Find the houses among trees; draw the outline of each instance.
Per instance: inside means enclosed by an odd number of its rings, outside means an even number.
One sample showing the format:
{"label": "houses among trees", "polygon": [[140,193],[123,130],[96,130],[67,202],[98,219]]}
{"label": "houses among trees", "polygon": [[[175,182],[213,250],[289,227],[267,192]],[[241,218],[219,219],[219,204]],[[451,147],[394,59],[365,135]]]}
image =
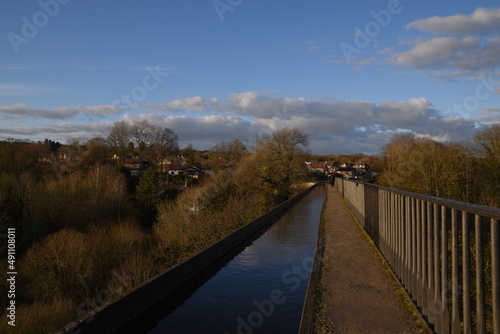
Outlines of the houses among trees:
{"label": "houses among trees", "polygon": [[[177,135],[171,130],[144,122],[132,123],[117,122],[112,128],[108,137],[85,140],[74,138],[64,145],[48,140],[39,143],[15,140],[0,142],[0,231],[15,227],[18,236],[16,243],[19,271],[23,273],[23,279],[19,281],[16,297],[17,315],[24,320],[15,326],[22,333],[52,332],[122,294],[199,251],[264,213],[284,200],[303,190],[303,176],[307,173],[303,163],[307,155],[308,135],[299,129],[283,129],[259,139],[253,152],[248,152],[244,144],[236,140],[217,144],[210,151],[198,152],[191,146],[179,150]],[[115,280],[116,272],[127,276],[126,282],[108,283]],[[96,302],[96,290],[108,292]],[[0,284],[0,291],[7,291],[7,281]],[[7,246],[0,244],[0,254],[6,254]],[[6,300],[0,300],[0,307],[6,310]],[[93,301],[82,306],[82,301]]]}
{"label": "houses among trees", "polygon": [[309,173],[314,174],[321,176],[330,175],[332,174],[338,177],[354,178],[365,179],[365,180],[375,177],[370,171],[370,165],[363,162],[359,162],[356,164],[348,162],[340,163],[335,160],[333,161],[326,161],[318,163],[306,162]]}
{"label": "houses among trees", "polygon": [[146,121],[137,121],[130,123],[123,121],[114,123],[107,138],[107,143],[115,153],[113,155],[113,160],[122,165],[129,170],[132,176],[140,176],[149,169],[152,168],[168,182],[170,176],[187,176],[193,178],[198,178],[212,172],[201,167],[199,163],[196,167],[195,151],[191,145],[182,150],[179,150],[178,137],[174,131],[168,128],[164,128],[151,124]]}
{"label": "houses among trees", "polygon": [[450,142],[446,143],[438,142],[426,137],[417,137],[411,133],[395,133],[377,155],[371,156],[365,156],[361,154],[344,155],[315,156],[316,162],[306,162],[308,169],[315,176],[333,173],[341,177],[366,179],[371,176],[368,180],[388,187],[440,197],[476,204],[499,208],[500,204],[500,123],[482,127],[476,134],[473,140],[469,142],[456,143]]}

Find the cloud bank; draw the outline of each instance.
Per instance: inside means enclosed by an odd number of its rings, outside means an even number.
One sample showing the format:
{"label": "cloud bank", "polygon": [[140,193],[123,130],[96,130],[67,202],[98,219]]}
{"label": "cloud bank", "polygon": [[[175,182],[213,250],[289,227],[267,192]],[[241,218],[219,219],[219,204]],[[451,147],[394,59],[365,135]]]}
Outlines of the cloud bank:
{"label": "cloud bank", "polygon": [[[131,113],[119,114],[122,110],[115,106],[85,106],[44,109],[31,108],[23,104],[15,104],[11,106],[0,106],[0,116],[19,121],[32,118],[43,118],[47,120],[46,124],[30,126],[28,122],[21,126],[0,127],[0,138],[15,137],[38,139],[64,140],[70,137],[81,137],[106,136],[113,121],[108,120],[110,115],[116,120],[147,120],[154,124],[171,128],[179,135],[181,146],[191,143],[198,149],[208,149],[220,141],[239,139],[249,145],[254,141],[255,137],[267,134],[274,130],[285,127],[298,127],[310,134],[312,152],[321,154],[332,153],[376,153],[395,131],[410,131],[420,136],[426,136],[443,141],[471,140],[477,122],[459,117],[449,117],[436,110],[431,102],[423,98],[413,98],[406,101],[385,101],[379,104],[363,101],[344,101],[329,97],[322,97],[311,99],[291,97],[274,92],[249,91],[242,93],[231,93],[222,98],[187,97],[157,104],[142,104],[134,105]],[[101,117],[105,122],[87,121],[82,123],[80,115],[89,115]],[[191,116],[186,115],[180,111],[192,111]]]}
{"label": "cloud bank", "polygon": [[34,108],[22,103],[16,103],[10,106],[0,106],[0,116],[7,116],[10,118],[29,118],[52,119],[62,120],[74,117],[80,114],[98,116],[113,114],[121,112],[123,110],[121,107],[110,105],[84,106],[68,107],[63,107],[51,109]]}

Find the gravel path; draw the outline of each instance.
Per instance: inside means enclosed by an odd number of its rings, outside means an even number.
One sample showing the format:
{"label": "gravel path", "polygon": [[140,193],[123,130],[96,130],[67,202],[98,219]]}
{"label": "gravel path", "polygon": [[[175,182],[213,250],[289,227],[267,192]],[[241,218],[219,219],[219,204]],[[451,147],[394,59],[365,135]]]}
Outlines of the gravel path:
{"label": "gravel path", "polygon": [[386,264],[382,260],[374,245],[368,242],[361,228],[355,221],[349,210],[336,189],[328,186],[328,197],[324,213],[323,230],[324,246],[320,280],[317,290],[315,333],[321,334],[328,333],[430,333],[407,298],[399,284],[395,281]]}

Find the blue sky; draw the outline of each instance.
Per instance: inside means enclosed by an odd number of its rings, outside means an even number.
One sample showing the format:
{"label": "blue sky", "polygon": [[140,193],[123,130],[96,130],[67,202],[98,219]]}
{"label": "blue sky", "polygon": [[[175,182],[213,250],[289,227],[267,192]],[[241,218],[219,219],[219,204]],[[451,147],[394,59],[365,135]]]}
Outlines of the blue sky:
{"label": "blue sky", "polygon": [[192,143],[197,149],[207,149],[218,142],[237,138],[251,145],[255,137],[282,127],[299,127],[310,133],[312,153],[375,153],[396,131],[409,131],[441,141],[469,141],[480,127],[500,120],[500,6],[493,0],[457,1],[400,0],[380,1],[217,0],[204,1],[184,0],[158,1],[62,0],[16,1],[6,0],[0,13],[0,138],[52,139],[63,142],[70,138],[105,137],[113,121],[146,120],[172,129],[179,135],[181,147]]}

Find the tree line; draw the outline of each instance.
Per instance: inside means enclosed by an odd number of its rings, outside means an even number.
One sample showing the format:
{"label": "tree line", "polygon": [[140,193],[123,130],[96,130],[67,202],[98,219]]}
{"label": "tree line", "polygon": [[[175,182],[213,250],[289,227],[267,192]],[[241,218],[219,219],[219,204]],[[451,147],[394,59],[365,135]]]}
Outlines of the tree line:
{"label": "tree line", "polygon": [[[310,160],[309,135],[300,129],[281,129],[256,139],[251,150],[237,139],[219,143],[206,152],[197,151],[190,145],[180,150],[177,135],[173,130],[143,122],[115,122],[106,138],[72,139],[65,145],[49,140],[43,142],[11,141],[0,142],[0,232],[15,226],[19,269],[18,294],[16,298],[19,323],[15,333],[49,333],[126,292],[149,278],[189,257],[302,190],[308,173],[304,162]],[[375,158],[361,155],[323,157],[339,159],[362,159],[380,167],[379,183],[390,187],[495,207],[500,207],[500,125],[492,125],[478,132],[472,143],[442,143],[405,133],[394,135]],[[180,155],[188,164],[201,164],[215,173],[196,182],[192,181],[181,191],[174,189],[157,166],[165,160],[176,161]],[[152,167],[135,178],[124,165],[127,157],[150,161]],[[0,294],[7,295],[7,284],[0,283]],[[0,253],[6,255],[6,243],[0,245]],[[7,272],[6,263],[0,263],[0,270]],[[5,298],[0,301],[0,306],[6,308]]]}
{"label": "tree line", "polygon": [[163,159],[167,158],[179,150],[177,134],[169,128],[153,125],[146,121],[137,121],[130,123],[123,121],[114,123],[107,138],[109,145],[115,149],[118,160],[123,161],[127,155],[132,153],[134,149],[139,160],[148,160],[157,164],[161,163]]}
{"label": "tree line", "polygon": [[[262,214],[280,202],[289,198],[302,189],[308,150],[308,135],[299,129],[282,129],[257,139],[251,152],[240,140],[222,142],[205,152],[196,151],[190,146],[179,150],[177,136],[174,131],[144,122],[116,122],[106,138],[73,139],[64,145],[48,140],[44,142],[0,142],[0,232],[12,227],[16,228],[18,276],[16,300],[18,322],[14,333],[49,333],[121,295],[155,275],[187,258]],[[156,167],[163,159],[175,160],[179,155],[193,163],[202,162],[215,173],[197,182],[188,182],[188,188],[173,191]],[[126,156],[151,161],[152,167],[137,177],[131,176],[124,164]],[[3,281],[0,285],[0,293],[6,295],[8,286]],[[0,253],[6,254],[6,244],[0,244]],[[6,263],[0,263],[0,270],[7,272]],[[5,332],[14,330],[2,322]],[[6,310],[5,297],[0,306]]]}
{"label": "tree line", "polygon": [[411,133],[396,133],[387,144],[382,148],[380,156],[384,163],[385,167],[379,178],[378,183],[389,187],[486,206],[500,208],[500,124],[494,124],[477,131],[473,141],[462,143],[440,143],[425,137],[417,137]]}

